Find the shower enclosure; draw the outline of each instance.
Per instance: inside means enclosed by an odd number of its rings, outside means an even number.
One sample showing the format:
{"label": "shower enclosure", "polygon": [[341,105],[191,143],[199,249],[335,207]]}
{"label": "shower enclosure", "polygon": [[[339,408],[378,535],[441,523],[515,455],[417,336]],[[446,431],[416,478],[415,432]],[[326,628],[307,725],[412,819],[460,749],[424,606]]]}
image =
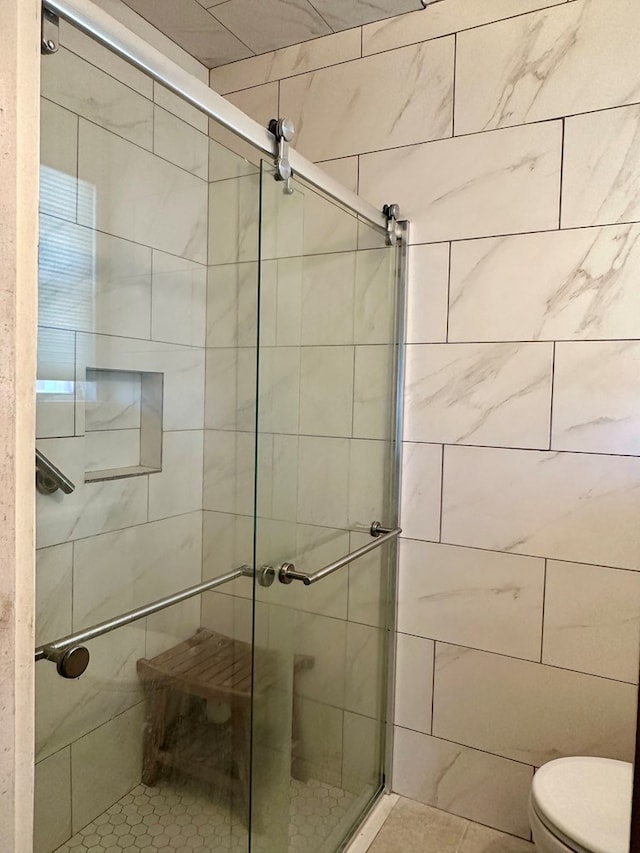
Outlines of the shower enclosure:
{"label": "shower enclosure", "polygon": [[287,140],[265,130],[85,0],[51,1],[43,24],[40,259],[36,482],[37,488],[36,853],[59,851],[336,851],[343,848],[388,781],[398,511],[401,354],[407,225],[377,211],[288,148]]}

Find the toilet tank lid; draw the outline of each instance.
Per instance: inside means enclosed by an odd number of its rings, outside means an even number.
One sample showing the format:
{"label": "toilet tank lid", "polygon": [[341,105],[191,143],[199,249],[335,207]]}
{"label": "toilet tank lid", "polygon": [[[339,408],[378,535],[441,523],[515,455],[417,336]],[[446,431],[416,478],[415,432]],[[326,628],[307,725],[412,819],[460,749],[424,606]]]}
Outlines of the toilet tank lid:
{"label": "toilet tank lid", "polygon": [[560,833],[592,853],[628,853],[629,847],[633,769],[630,763],[609,759],[590,757],[571,757],[553,760],[544,765],[535,773],[532,784],[532,804],[547,824],[558,829]]}

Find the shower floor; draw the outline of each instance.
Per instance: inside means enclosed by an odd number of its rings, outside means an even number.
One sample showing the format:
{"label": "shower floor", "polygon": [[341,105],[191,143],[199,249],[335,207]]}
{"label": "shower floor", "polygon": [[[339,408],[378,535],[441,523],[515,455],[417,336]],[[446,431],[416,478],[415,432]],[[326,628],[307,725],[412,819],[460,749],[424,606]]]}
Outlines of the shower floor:
{"label": "shower floor", "polygon": [[[247,829],[225,804],[213,801],[202,792],[161,784],[152,788],[140,784],[57,849],[55,853],[163,853],[190,853],[194,850],[247,853]],[[313,837],[316,849],[345,818],[354,800],[353,794],[312,779],[305,782],[291,780],[291,800],[289,832],[289,853],[302,853],[310,848],[309,839]]]}

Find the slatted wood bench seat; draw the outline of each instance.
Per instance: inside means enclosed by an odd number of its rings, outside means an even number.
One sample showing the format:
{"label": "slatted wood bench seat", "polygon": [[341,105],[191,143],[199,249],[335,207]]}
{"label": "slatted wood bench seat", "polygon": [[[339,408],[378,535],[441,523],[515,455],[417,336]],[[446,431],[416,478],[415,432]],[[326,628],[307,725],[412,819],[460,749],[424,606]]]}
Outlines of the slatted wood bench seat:
{"label": "slatted wood bench seat", "polygon": [[[244,805],[244,814],[248,815],[249,797],[250,738],[253,658],[251,645],[201,627],[192,637],[150,659],[137,660],[137,673],[145,685],[147,701],[147,720],[144,741],[142,782],[150,786],[155,785],[164,768],[175,768],[188,776],[215,783],[221,781],[236,787]],[[226,760],[211,733],[212,727],[204,721],[178,714],[171,719],[170,703],[182,696],[198,697],[203,700],[228,704],[231,715],[231,754]],[[275,651],[256,648],[253,691],[257,697],[277,684],[282,661]],[[293,724],[296,728],[295,679],[299,671],[313,666],[313,657],[298,655],[292,658],[294,688]]]}

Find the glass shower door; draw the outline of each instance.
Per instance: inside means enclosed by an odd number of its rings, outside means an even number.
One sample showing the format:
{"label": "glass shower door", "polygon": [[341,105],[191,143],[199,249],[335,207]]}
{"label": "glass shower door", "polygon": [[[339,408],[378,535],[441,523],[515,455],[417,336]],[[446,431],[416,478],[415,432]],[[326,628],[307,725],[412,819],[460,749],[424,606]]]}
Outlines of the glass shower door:
{"label": "glass shower door", "polygon": [[395,374],[396,370],[396,250],[386,245],[386,236],[310,187],[294,179],[290,195],[274,180],[272,164],[263,163],[262,171],[257,448],[255,632],[253,732],[252,849],[263,853],[339,851],[383,785],[393,593],[394,541],[388,542],[309,584],[303,578],[372,542],[371,523],[394,529],[397,519]]}

